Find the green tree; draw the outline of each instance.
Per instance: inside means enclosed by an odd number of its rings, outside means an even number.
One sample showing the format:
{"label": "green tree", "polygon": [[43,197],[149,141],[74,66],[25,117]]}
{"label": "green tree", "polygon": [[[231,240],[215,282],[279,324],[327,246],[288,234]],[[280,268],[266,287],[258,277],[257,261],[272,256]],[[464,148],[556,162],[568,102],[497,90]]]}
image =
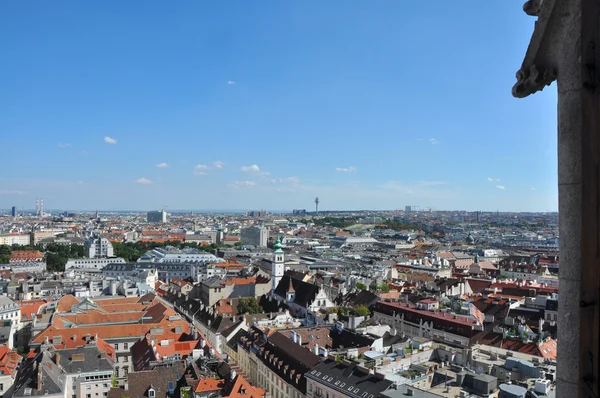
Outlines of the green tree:
{"label": "green tree", "polygon": [[367,290],[368,286],[364,284],[359,282],[357,283],[356,284],[356,288],[359,290]]}
{"label": "green tree", "polygon": [[9,261],[12,250],[10,246],[6,245],[0,245],[0,264],[7,264]]}
{"label": "green tree", "polygon": [[382,293],[388,293],[389,291],[389,287],[387,283],[382,283],[381,285],[377,285],[377,290]]}
{"label": "green tree", "polygon": [[253,314],[259,314],[264,313],[264,309],[260,305],[255,297],[249,297],[247,298],[241,298],[238,303],[237,309],[239,314],[246,314],[244,313]]}
{"label": "green tree", "polygon": [[352,307],[350,311],[352,315],[357,316],[363,316],[367,317],[370,316],[370,312],[367,306],[363,305],[359,305],[359,306],[353,308]]}
{"label": "green tree", "polygon": [[68,261],[68,256],[64,254],[60,253],[47,252],[45,256],[46,260],[47,268],[48,271],[53,271],[60,272],[64,271],[66,262]]}

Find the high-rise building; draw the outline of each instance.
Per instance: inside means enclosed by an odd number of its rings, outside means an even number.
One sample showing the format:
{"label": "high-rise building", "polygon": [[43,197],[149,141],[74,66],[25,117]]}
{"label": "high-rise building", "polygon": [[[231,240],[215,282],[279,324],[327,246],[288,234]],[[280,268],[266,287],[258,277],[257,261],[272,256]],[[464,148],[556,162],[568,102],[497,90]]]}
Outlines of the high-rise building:
{"label": "high-rise building", "polygon": [[412,206],[405,206],[405,213],[411,213],[412,211]]}
{"label": "high-rise building", "polygon": [[283,252],[280,238],[278,238],[274,246],[275,249],[273,253],[272,269],[272,273],[271,277],[272,281],[272,292],[274,293],[281,279],[284,275],[284,252]]}
{"label": "high-rise building", "polygon": [[147,222],[150,223],[166,223],[167,221],[167,214],[165,210],[163,209],[164,210],[157,211],[153,211],[147,212]]}
{"label": "high-rise building", "polygon": [[293,211],[293,215],[306,215],[306,209],[294,209]]}
{"label": "high-rise building", "polygon": [[269,236],[269,231],[266,227],[262,226],[252,226],[245,228],[241,229],[240,234],[240,241],[244,244],[257,246],[266,248]]}
{"label": "high-rise building", "polygon": [[11,213],[12,217],[17,217],[17,210],[16,206],[13,206],[12,209]]}

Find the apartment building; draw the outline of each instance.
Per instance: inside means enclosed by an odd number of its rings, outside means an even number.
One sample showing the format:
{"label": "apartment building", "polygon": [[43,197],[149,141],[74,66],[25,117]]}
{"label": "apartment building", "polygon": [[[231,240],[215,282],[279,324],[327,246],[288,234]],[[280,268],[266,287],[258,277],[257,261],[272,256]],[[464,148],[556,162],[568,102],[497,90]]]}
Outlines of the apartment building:
{"label": "apartment building", "polygon": [[114,253],[112,243],[106,238],[99,234],[95,234],[85,241],[85,253],[88,258],[109,258],[114,257]]}
{"label": "apartment building", "polygon": [[45,350],[40,352],[30,361],[26,362],[25,366],[21,368],[14,386],[13,397],[43,396],[47,397],[88,398],[107,397],[112,383],[114,356],[95,344],[89,344],[82,347],[71,349],[60,349],[52,351]]}
{"label": "apartment building", "polygon": [[471,338],[475,330],[483,330],[483,325],[479,323],[471,317],[453,314],[436,310],[432,311],[407,303],[397,303],[378,301],[375,307],[375,311],[373,317],[373,321],[388,325],[392,328],[400,332],[404,333],[409,337],[421,337],[444,343],[466,347],[469,345]]}
{"label": "apartment building", "polygon": [[339,364],[333,359],[328,358],[305,375],[307,379],[307,398],[339,398],[343,397],[356,398],[379,398],[381,393],[392,388],[393,382],[385,379],[383,374],[372,374],[369,369],[347,361],[345,361]]}
{"label": "apartment building", "polygon": [[27,251],[29,250],[16,250],[11,253],[9,261],[10,268],[18,272],[41,272],[46,270],[46,264],[43,253],[39,251],[35,250]]}
{"label": "apartment building", "polygon": [[190,333],[190,324],[184,320],[172,309],[164,305],[152,294],[148,294],[142,297],[118,298],[92,300],[88,298],[79,299],[71,295],[65,296],[58,301],[51,325],[32,339],[29,346],[34,349],[51,344],[55,346],[76,346],[91,340],[95,336],[111,345],[115,352],[115,373],[118,385],[125,385],[129,371],[133,370],[132,346],[144,336],[150,336],[162,341],[166,335],[170,339],[179,340],[184,333]]}
{"label": "apartment building", "polygon": [[124,264],[127,262],[122,258],[89,258],[87,259],[69,259],[65,265],[65,270],[73,269],[80,270],[84,270],[92,272],[98,272],[102,271],[104,267],[110,264]]}
{"label": "apartment building", "polygon": [[272,398],[303,398],[306,394],[306,379],[303,375],[319,364],[323,358],[314,354],[309,350],[303,347],[280,332],[275,333],[267,339],[259,329],[254,328],[242,335],[239,340],[237,352],[237,359],[241,370],[248,375],[252,383],[268,392]]}

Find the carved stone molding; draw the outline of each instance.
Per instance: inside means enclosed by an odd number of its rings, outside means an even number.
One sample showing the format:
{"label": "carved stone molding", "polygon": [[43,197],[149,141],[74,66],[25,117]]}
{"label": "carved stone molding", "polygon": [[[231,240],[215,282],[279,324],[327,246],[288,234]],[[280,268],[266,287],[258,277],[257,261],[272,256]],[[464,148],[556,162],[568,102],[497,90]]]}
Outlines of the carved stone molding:
{"label": "carved stone molding", "polygon": [[538,91],[542,91],[545,86],[549,86],[556,78],[556,72],[551,68],[540,68],[533,65],[527,70],[520,69],[516,74],[517,83],[513,86],[512,91],[513,96],[519,98],[523,98]]}
{"label": "carved stone molding", "polygon": [[523,8],[524,12],[529,15],[532,16],[539,16],[544,0],[529,0],[524,3]]}

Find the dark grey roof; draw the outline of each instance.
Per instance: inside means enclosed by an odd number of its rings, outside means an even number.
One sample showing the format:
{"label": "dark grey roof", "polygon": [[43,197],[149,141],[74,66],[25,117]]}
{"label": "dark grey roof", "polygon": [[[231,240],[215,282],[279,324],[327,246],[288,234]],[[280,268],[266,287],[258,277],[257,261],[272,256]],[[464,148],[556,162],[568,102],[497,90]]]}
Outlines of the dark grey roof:
{"label": "dark grey roof", "polygon": [[[51,362],[51,352],[45,351],[40,353],[34,358],[24,363],[18,372],[14,385],[13,397],[38,396],[62,394],[62,385],[64,382],[64,374],[61,379],[60,369],[54,365],[54,370],[46,365]],[[38,390],[38,379],[39,375],[38,370],[40,366],[42,369],[41,375],[42,379],[41,382],[42,388]]]}
{"label": "dark grey roof", "polygon": [[[345,396],[357,398],[378,398],[382,392],[388,389],[393,383],[389,380],[377,378],[375,375],[370,374],[366,368],[358,368],[355,362],[348,365],[343,363],[336,363],[336,360],[328,359],[319,364],[311,371],[304,376],[317,382],[340,392]],[[368,395],[363,394],[368,393]]]}
{"label": "dark grey roof", "polygon": [[222,280],[219,276],[214,276],[202,281],[202,284],[207,286],[210,287],[220,287],[224,286],[224,282]]}
{"label": "dark grey roof", "polygon": [[407,342],[410,340],[408,337],[402,336],[401,332],[396,334],[397,335],[393,335],[388,332],[386,332],[383,336],[383,346],[385,347],[389,347],[395,344]]}
{"label": "dark grey roof", "polygon": [[346,348],[371,347],[376,340],[366,335],[361,334],[345,329],[339,331],[336,329],[332,329],[330,336],[332,340],[332,348],[335,349],[342,348]]}
{"label": "dark grey roof", "polygon": [[558,300],[551,299],[547,299],[546,301],[546,305],[545,309],[551,311],[558,311]]}
{"label": "dark grey roof", "polygon": [[100,371],[113,371],[112,361],[95,346],[91,345],[88,345],[76,348],[57,351],[55,355],[59,355],[58,363],[68,374],[81,372]]}
{"label": "dark grey roof", "polygon": [[[155,398],[162,398],[179,396],[179,388],[184,384],[185,368],[185,362],[181,361],[168,366],[160,366],[156,367],[152,370],[129,372],[128,377],[128,390],[117,388],[110,388],[108,395],[109,398],[134,397],[148,397],[148,389],[153,388],[155,392]],[[169,386],[170,382],[174,390],[173,394],[169,394]]]}
{"label": "dark grey roof", "polygon": [[247,335],[247,334],[246,330],[240,329],[227,341],[227,345],[235,352],[237,352],[238,348],[238,341],[239,343],[241,337]]}
{"label": "dark grey roof", "polygon": [[389,398],[402,398],[406,397],[419,398],[439,398],[443,396],[419,389],[406,384],[393,387],[386,391],[381,393],[381,396]]}
{"label": "dark grey roof", "polygon": [[284,275],[281,279],[275,291],[276,294],[281,297],[286,297],[287,292],[291,281],[293,287],[295,291],[294,302],[295,303],[301,306],[307,306],[313,302],[319,290],[318,286],[293,278],[288,275]]}
{"label": "dark grey roof", "polygon": [[107,264],[103,269],[103,272],[110,271],[130,272],[134,270],[135,268],[135,264],[129,263],[115,263],[111,264]]}

